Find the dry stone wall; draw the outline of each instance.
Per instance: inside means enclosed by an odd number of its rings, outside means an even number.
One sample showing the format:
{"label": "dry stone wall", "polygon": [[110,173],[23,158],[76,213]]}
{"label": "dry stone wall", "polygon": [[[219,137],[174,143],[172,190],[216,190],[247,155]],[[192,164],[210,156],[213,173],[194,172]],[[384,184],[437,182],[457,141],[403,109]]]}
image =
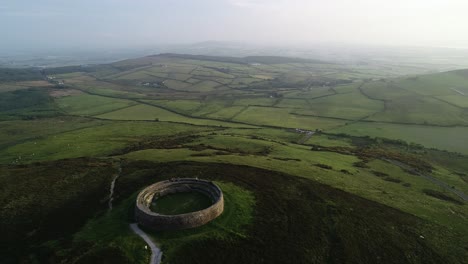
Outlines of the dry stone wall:
{"label": "dry stone wall", "polygon": [[[135,215],[136,221],[143,226],[156,231],[185,229],[197,227],[206,224],[220,215],[224,209],[224,201],[223,194],[220,188],[212,182],[193,178],[178,178],[159,182],[149,186],[140,192],[136,200]],[[213,204],[209,207],[202,210],[184,214],[174,215],[164,215],[151,211],[149,207],[155,196],[160,197],[168,194],[180,192],[191,192],[196,191],[204,194],[211,198]]]}

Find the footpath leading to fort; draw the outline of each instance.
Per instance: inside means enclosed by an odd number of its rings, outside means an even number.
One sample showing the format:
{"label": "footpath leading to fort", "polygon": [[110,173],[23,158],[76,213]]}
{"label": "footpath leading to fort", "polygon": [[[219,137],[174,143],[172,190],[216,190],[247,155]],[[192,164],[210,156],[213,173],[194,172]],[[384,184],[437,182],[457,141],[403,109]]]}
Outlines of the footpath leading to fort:
{"label": "footpath leading to fort", "polygon": [[133,223],[129,225],[133,232],[140,236],[148,245],[150,247],[152,254],[151,252],[150,264],[160,264],[162,256],[162,252],[151,239],[146,233],[139,228],[137,223]]}

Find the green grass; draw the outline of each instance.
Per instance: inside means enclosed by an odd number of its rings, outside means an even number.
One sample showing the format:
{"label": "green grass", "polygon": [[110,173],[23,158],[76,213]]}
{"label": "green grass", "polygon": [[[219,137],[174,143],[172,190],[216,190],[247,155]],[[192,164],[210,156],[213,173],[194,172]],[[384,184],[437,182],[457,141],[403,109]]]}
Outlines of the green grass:
{"label": "green grass", "polygon": [[259,97],[257,98],[251,98],[239,99],[235,101],[235,104],[238,105],[246,106],[253,105],[268,106],[272,106],[277,100],[278,99],[267,97]]}
{"label": "green grass", "polygon": [[[185,148],[181,149],[146,150],[129,153],[125,157],[132,160],[148,160],[160,162],[166,162],[180,160],[188,160],[200,162],[216,162],[241,165],[247,165],[286,173],[315,180],[335,187],[368,199],[382,203],[448,227],[455,227],[463,229],[464,219],[468,214],[465,206],[447,207],[447,202],[438,200],[428,197],[420,191],[422,187],[441,189],[431,182],[404,172],[398,167],[384,163],[377,163],[380,167],[368,169],[358,169],[352,165],[358,160],[355,156],[337,154],[332,152],[311,152],[308,148],[299,146],[290,146],[274,145],[271,151],[267,156],[261,155],[229,154],[217,155],[215,150],[199,152]],[[393,177],[401,178],[402,184],[383,180],[372,173],[372,169],[385,172],[394,171]],[[220,142],[217,148],[223,147],[229,150],[229,145],[234,146],[237,138],[232,138],[231,143],[226,138],[224,144]],[[319,168],[314,164],[323,164],[331,166],[331,170]],[[408,188],[403,185],[406,181],[415,187]],[[451,210],[457,212],[457,217],[452,216]],[[346,170],[352,174],[345,174],[340,171]],[[415,198],[423,202],[414,203]],[[242,150],[242,140],[238,144]],[[247,141],[243,146],[248,146]]]}
{"label": "green grass", "polygon": [[286,95],[286,98],[292,98],[307,99],[311,99],[315,98],[329,95],[333,95],[335,93],[328,87],[313,87],[306,90],[296,91],[291,92]]}
{"label": "green grass", "polygon": [[[216,183],[223,191],[225,204],[223,213],[217,218],[204,226],[188,230],[157,232],[148,231],[154,238],[162,248],[166,260],[177,257],[174,253],[187,244],[203,240],[207,238],[232,239],[233,237],[246,237],[246,226],[250,224],[253,219],[253,211],[255,203],[255,199],[253,193],[243,188],[231,183],[217,181]],[[135,193],[118,205],[112,211],[91,220],[74,236],[74,243],[89,242],[95,244],[94,248],[116,247],[123,252],[132,263],[146,263],[149,256],[149,252],[144,250],[144,242],[129,230],[129,221],[128,213],[132,207],[136,197]],[[177,202],[173,200],[169,203]]]}
{"label": "green grass", "polygon": [[[453,89],[468,93],[466,76],[460,72],[441,73],[415,77],[387,78],[407,70],[358,66],[289,62],[252,66],[232,58],[165,55],[125,61],[101,67],[87,73],[68,72],[61,76],[69,87],[91,93],[52,99],[46,89],[10,91],[34,84],[18,83],[1,84],[2,94],[0,119],[32,119],[0,122],[0,163],[9,165],[0,166],[0,220],[13,226],[11,230],[2,227],[2,234],[11,237],[18,233],[26,248],[17,247],[17,255],[24,249],[23,263],[37,258],[38,262],[73,263],[147,263],[149,255],[142,241],[129,230],[135,196],[141,188],[162,179],[185,176],[206,178],[217,181],[225,193],[226,211],[209,225],[191,230],[153,233],[155,239],[162,245],[166,262],[228,262],[245,263],[260,262],[329,263],[356,262],[371,263],[384,262],[461,263],[466,253],[468,208],[452,192],[381,159],[391,154],[413,165],[429,163],[434,168],[426,173],[468,194],[467,156],[382,139],[374,140],[367,137],[380,137],[417,143],[429,147],[468,154],[468,118],[465,97]],[[109,182],[117,169],[111,160],[118,161],[123,171],[116,184],[114,211],[106,213]],[[287,128],[324,129],[328,134],[315,134],[301,145],[304,135]],[[70,228],[49,238],[50,226],[55,220]],[[162,80],[169,89],[140,86],[141,81]],[[90,116],[95,118],[64,116],[49,118],[42,117],[59,114]],[[84,226],[74,223],[73,205],[78,209],[76,217]],[[386,77],[385,81],[347,81]],[[328,133],[343,133],[362,137],[335,135]],[[354,122],[367,117],[371,122]],[[170,208],[180,200],[168,202]],[[61,211],[70,212],[65,215],[54,215]],[[106,158],[97,162],[96,157]]]}
{"label": "green grass", "polygon": [[0,120],[25,119],[30,119],[55,116],[60,115],[60,113],[51,97],[49,95],[47,90],[35,88],[33,89],[24,89],[0,93]]}
{"label": "green grass", "polygon": [[177,257],[176,253],[180,248],[197,241],[202,241],[208,238],[227,239],[232,239],[236,237],[243,237],[247,236],[246,230],[246,226],[252,222],[255,203],[254,193],[247,190],[232,183],[222,182],[214,182],[221,188],[223,192],[225,204],[223,213],[217,218],[206,225],[194,229],[175,231],[151,232],[155,240],[161,245],[165,255],[165,261],[170,262],[170,260]]}
{"label": "green grass", "polygon": [[382,102],[369,99],[358,92],[353,92],[351,93],[341,94],[310,100],[309,110],[296,110],[295,112],[299,114],[332,117],[357,120],[383,110],[384,106]]}
{"label": "green grass", "polygon": [[102,160],[78,159],[22,166],[0,166],[0,229],[3,233],[0,237],[0,260],[5,261],[4,257],[14,255],[28,263],[33,260],[25,261],[31,251],[36,252],[36,256],[42,256],[48,250],[43,250],[41,244],[48,240],[64,240],[75,232],[102,207],[101,201],[107,199],[109,185],[112,177],[116,170],[111,163]]}
{"label": "green grass", "polygon": [[431,175],[432,176],[446,183],[450,186],[452,186],[452,188],[460,190],[465,193],[468,193],[468,184],[459,175],[455,174],[449,169],[445,168],[441,166],[436,166]]}
{"label": "green grass", "polygon": [[352,146],[351,141],[343,138],[333,137],[333,136],[314,134],[310,139],[303,143],[318,145],[328,147],[350,147]]}
{"label": "green grass", "polygon": [[206,116],[211,118],[229,120],[233,118],[231,117],[233,117],[241,112],[246,108],[242,106],[232,106],[230,107],[225,107],[222,109],[213,113],[207,114]]}
{"label": "green grass", "polygon": [[[247,153],[252,152],[263,151],[265,147],[272,146],[260,143],[256,146],[249,146],[248,143],[255,143],[255,141],[240,140],[234,138],[230,140],[226,139],[217,145],[220,148],[231,149],[234,153],[228,155],[224,154],[218,155],[215,149],[209,149],[201,152],[187,148],[176,149],[144,150],[132,152],[123,157],[135,160],[145,160],[165,162],[179,160],[190,160],[202,162],[216,162],[238,164],[242,164],[285,172],[289,172],[294,175],[324,181],[340,187],[346,186],[346,177],[337,171],[341,169],[346,169],[352,172],[356,171],[352,164],[359,160],[353,156],[347,155],[342,155],[330,152],[311,152],[308,147],[301,147],[297,148],[286,146],[276,145],[271,151],[270,155],[245,155],[244,153],[236,154],[236,141],[238,145],[237,149]],[[335,165],[333,171],[325,171],[313,165],[319,163]],[[357,181],[354,187],[354,183],[347,183],[349,188],[359,187],[359,183]],[[299,161],[291,161],[286,158],[295,158]],[[283,158],[281,159],[274,159],[273,157]],[[202,156],[197,154],[203,153]]]}
{"label": "green grass", "polygon": [[[362,86],[362,82],[361,81],[357,81],[350,84],[340,85],[333,87],[333,90],[340,94],[346,93],[350,93],[358,91],[357,89]],[[329,87],[328,89],[330,89]]]}
{"label": "green grass", "polygon": [[157,66],[150,68],[146,69],[146,71],[153,73],[163,72],[164,73],[189,74],[195,67],[196,66],[186,64],[172,63],[165,63],[164,66]]}
{"label": "green grass", "polygon": [[451,125],[464,125],[468,124],[468,118],[463,107],[467,106],[467,102],[461,94],[457,93],[454,89],[461,90],[466,86],[468,79],[452,72],[434,74],[404,78],[383,82],[382,81],[366,83],[361,89],[365,95],[375,99],[385,100],[385,111],[372,116],[370,120],[420,124]]}
{"label": "green grass", "polygon": [[251,84],[255,82],[261,81],[262,79],[246,77],[247,78],[236,78],[230,83],[234,85],[239,84]]}
{"label": "green grass", "polygon": [[73,72],[69,73],[57,74],[52,75],[57,78],[55,79],[64,79],[80,77],[85,75],[85,73],[83,72]]}
{"label": "green grass", "polygon": [[221,78],[225,78],[229,79],[234,78],[234,76],[229,74],[223,73],[219,71],[212,70],[207,68],[203,68],[195,70],[191,73],[195,76],[196,79],[198,77],[196,76],[214,77]]}
{"label": "green grass", "polygon": [[210,81],[203,81],[201,82],[196,84],[190,87],[189,91],[206,92],[213,91],[216,87],[220,86],[220,84],[216,82]]}
{"label": "green grass", "polygon": [[322,129],[327,130],[341,125],[345,123],[344,121],[314,117],[307,117],[290,114],[294,109],[279,108],[257,107],[251,106],[233,119],[235,120],[253,124],[257,124],[290,128],[298,128],[314,130],[317,129]]}
{"label": "green grass", "polygon": [[441,101],[428,97],[415,96],[409,97],[410,96],[387,102],[385,110],[372,116],[367,120],[405,123],[414,124],[428,124],[449,126],[452,125],[468,125],[468,117],[464,112],[464,110]]}
{"label": "green grass", "polygon": [[[202,233],[200,228],[178,232],[163,232],[155,233],[154,238],[160,242],[166,255],[163,260],[172,263],[184,263],[194,259],[201,262],[224,262],[220,260],[251,263],[258,259],[258,253],[262,251],[262,258],[268,258],[269,263],[277,262],[281,263],[288,262],[292,258],[299,263],[343,257],[346,253],[346,259],[354,258],[363,262],[363,257],[382,261],[382,254],[390,254],[384,259],[393,262],[407,262],[407,254],[411,254],[411,260],[418,262],[439,262],[434,258],[439,258],[431,250],[456,263],[460,262],[466,254],[461,246],[466,239],[451,230],[453,226],[447,228],[358,197],[309,180],[292,177],[268,170],[262,170],[244,166],[210,163],[206,164],[183,162],[166,164],[162,163],[156,164],[139,162],[133,166],[134,176],[126,176],[125,186],[130,185],[129,178],[142,183],[142,178],[151,183],[154,173],[168,177],[175,175],[182,177],[195,174],[219,181],[229,180],[251,191],[255,196],[254,217],[241,235],[229,231],[226,236],[215,233]],[[344,248],[337,248],[338,252],[323,249],[331,247],[338,239]],[[394,183],[390,183],[372,175],[375,180],[387,184],[399,185]],[[147,168],[144,173],[136,173],[138,168]],[[357,228],[367,232],[356,232]],[[280,253],[277,245],[282,244]],[[337,240],[327,239],[335,236]],[[227,193],[225,186],[220,187]],[[233,222],[225,226],[232,227]],[[458,226],[456,230],[461,230],[462,226]],[[418,253],[421,249],[426,253]]]}
{"label": "green grass", "polygon": [[188,117],[184,116],[153,106],[141,104],[138,105],[97,116],[99,118],[113,120],[130,120],[167,121],[185,123],[197,125],[215,126],[238,127],[252,127],[248,125],[246,125],[226,122],[206,119],[201,119]]}
{"label": "green grass", "polygon": [[105,88],[96,88],[93,87],[86,89],[89,92],[97,95],[101,95],[107,97],[116,97],[124,99],[134,99],[145,98],[145,96],[140,93],[127,91],[113,89]]}
{"label": "green grass", "polygon": [[461,94],[454,95],[438,96],[437,98],[441,99],[442,100],[455,105],[459,107],[468,108],[468,92],[466,96],[459,95]]}
{"label": "green grass", "polygon": [[267,153],[274,145],[278,145],[278,143],[261,140],[254,139],[246,137],[231,135],[225,133],[214,135],[210,134],[196,140],[187,144],[187,146],[196,146],[200,145],[204,146],[208,146],[215,149],[225,150],[229,152],[246,153]]}
{"label": "green grass", "polygon": [[246,137],[255,138],[261,139],[266,141],[283,142],[294,142],[303,136],[301,135],[286,129],[274,129],[268,128],[246,129],[241,129],[231,128],[226,130],[223,134],[230,135],[241,135]]}
{"label": "green grass", "polygon": [[99,251],[108,248],[115,248],[123,253],[127,261],[133,263],[148,263],[150,256],[150,251],[145,249],[146,243],[139,237],[130,230],[128,213],[129,209],[133,207],[136,196],[136,194],[131,196],[113,209],[112,211],[104,213],[101,217],[94,218],[87,222],[85,226],[73,236],[73,243],[77,246],[81,243],[85,242],[94,244],[92,252],[85,252],[81,258],[91,257],[99,257],[102,253]]}
{"label": "green grass", "polygon": [[157,106],[161,106],[166,107],[175,111],[188,114],[192,113],[195,110],[199,108],[202,104],[202,103],[197,100],[142,100],[142,102],[148,103]]}
{"label": "green grass", "polygon": [[410,78],[402,79],[396,83],[400,87],[418,94],[436,96],[453,94],[453,90],[450,88],[465,87],[468,80],[467,76],[460,75],[455,72],[445,72],[441,73],[419,76],[415,78]]}
{"label": "green grass", "polygon": [[211,99],[213,100],[206,100],[202,102],[204,104],[197,109],[192,113],[192,115],[197,116],[205,116],[209,114],[215,113],[223,109],[228,106],[228,103],[223,100],[215,99]]}
{"label": "green grass", "polygon": [[185,81],[191,78],[192,76],[193,75],[182,73],[178,73],[174,72],[169,74],[168,75],[169,78],[181,81]]}
{"label": "green grass", "polygon": [[210,128],[202,127],[195,127],[189,125],[131,121],[127,122],[105,123],[95,127],[78,129],[73,131],[49,136],[39,139],[30,140],[1,150],[0,163],[28,163],[36,161],[51,160],[70,158],[109,155],[115,151],[140,141],[145,138],[177,135],[211,130]]}
{"label": "green grass", "polygon": [[[464,226],[453,225],[448,228],[404,213],[312,181],[289,176],[276,172],[226,164],[173,163],[169,164],[136,162],[128,161],[116,187],[120,196],[111,212],[97,214],[73,236],[71,243],[50,242],[46,243],[48,249],[54,251],[54,257],[66,262],[97,263],[111,259],[116,263],[147,263],[149,255],[142,241],[128,229],[137,190],[153,182],[176,175],[183,177],[196,175],[215,180],[225,194],[225,209],[222,215],[205,226],[188,230],[151,233],[163,249],[165,262],[184,262],[192,258],[203,262],[226,258],[226,253],[234,253],[228,259],[235,261],[249,261],[258,259],[258,253],[245,250],[255,248],[268,253],[269,263],[282,257],[282,262],[287,260],[284,254],[293,254],[298,262],[308,262],[314,259],[341,258],[345,253],[347,258],[372,257],[372,263],[384,254],[389,254],[385,259],[402,263],[408,258],[405,254],[412,254],[411,259],[422,263],[438,262],[439,257],[457,263],[464,257],[462,246],[466,237],[450,228],[462,231]],[[424,212],[437,214],[443,207],[432,211],[430,204],[444,202],[424,194],[427,200],[415,199],[426,207]],[[398,167],[379,162],[370,164],[372,169],[383,169],[389,174],[400,173]],[[387,182],[374,175],[370,175],[376,182],[380,182],[393,201],[392,188],[387,187],[402,185]],[[327,249],[337,240],[328,240],[331,235],[337,237],[344,248],[330,253]],[[58,164],[56,171],[71,169],[62,164]],[[283,244],[282,252],[278,253],[274,245]],[[448,208],[460,214],[459,207]],[[366,230],[366,232],[356,232],[356,228]],[[412,192],[412,188],[403,187]],[[345,249],[354,249],[350,253]],[[95,174],[89,171],[88,176]],[[449,215],[452,219],[458,216]],[[367,241],[364,245],[359,241]],[[408,205],[415,204],[412,200]],[[415,192],[421,192],[415,187]]]}
{"label": "green grass", "polygon": [[212,205],[211,199],[207,196],[199,192],[182,192],[178,193],[168,194],[153,200],[151,203],[150,209],[154,212],[165,215],[175,215],[188,213],[205,209]]}
{"label": "green grass", "polygon": [[56,100],[58,107],[69,114],[85,116],[90,116],[97,115],[108,112],[118,109],[127,107],[137,104],[127,100],[117,99],[105,97],[86,94],[82,94],[80,95],[63,97]]}
{"label": "green grass", "polygon": [[184,91],[188,91],[191,84],[180,81],[174,80],[166,80],[165,82],[164,80],[164,85],[168,87],[170,89]]}
{"label": "green grass", "polygon": [[[399,195],[406,196],[407,201],[401,200],[398,202],[399,206],[397,208],[407,212],[411,212],[412,214],[433,222],[444,225],[449,228],[454,228],[458,230],[463,230],[461,218],[467,217],[467,206],[455,206],[445,201],[426,196],[423,192],[424,189],[433,189],[445,194],[458,200],[459,198],[450,192],[436,185],[431,182],[420,177],[403,171],[398,167],[382,161],[376,160],[368,164],[371,170],[384,172],[393,178],[401,180],[401,183],[393,183],[391,182],[387,185],[395,185],[392,187],[406,188],[406,192],[402,190],[395,192],[390,191],[395,188],[379,188],[380,183],[372,185],[379,190],[387,192],[388,199],[395,199],[395,195]],[[410,184],[410,187],[402,187],[404,183]],[[385,181],[384,179],[374,176],[380,181]],[[414,197],[412,201],[410,197]]]}
{"label": "green grass", "polygon": [[338,133],[344,133],[349,135],[379,137],[394,139],[400,139],[409,142],[417,143],[429,148],[434,148],[468,154],[468,145],[465,143],[468,142],[468,127],[443,127],[427,126],[409,125],[391,124],[358,122],[332,130],[329,132]]}
{"label": "green grass", "polygon": [[274,105],[278,107],[289,108],[307,109],[311,106],[309,104],[306,100],[302,99],[290,99],[284,98],[286,99],[281,99],[278,104]]}
{"label": "green grass", "polygon": [[18,144],[28,140],[39,140],[49,135],[63,133],[61,132],[71,131],[88,127],[92,127],[101,125],[105,122],[99,120],[75,117],[71,117],[63,116],[65,117],[49,118],[30,120],[26,120],[4,121],[0,123],[0,149]]}
{"label": "green grass", "polygon": [[191,84],[194,84],[200,82],[200,80],[199,79],[191,78],[184,81]]}
{"label": "green grass", "polygon": [[118,79],[125,80],[144,80],[146,81],[157,80],[157,77],[155,77],[148,73],[144,71],[135,71],[137,72],[132,72],[125,74],[119,74],[119,75]]}
{"label": "green grass", "polygon": [[399,87],[394,83],[378,81],[379,82],[371,82],[363,84],[361,90],[368,96],[375,99],[384,100],[397,100],[400,98],[408,96],[413,97],[418,94],[414,92],[403,89]]}

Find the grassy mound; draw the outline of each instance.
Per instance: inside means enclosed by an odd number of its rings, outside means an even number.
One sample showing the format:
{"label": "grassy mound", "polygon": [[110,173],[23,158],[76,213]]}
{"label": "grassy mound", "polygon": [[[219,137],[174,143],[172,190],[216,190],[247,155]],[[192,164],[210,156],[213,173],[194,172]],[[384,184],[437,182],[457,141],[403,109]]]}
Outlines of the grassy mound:
{"label": "grassy mound", "polygon": [[151,204],[150,209],[154,212],[165,215],[172,215],[183,214],[192,212],[202,210],[208,207],[212,204],[210,198],[203,194],[198,192],[183,192],[179,193],[170,194],[166,195],[157,199],[153,199]]}
{"label": "grassy mound", "polygon": [[[187,263],[195,260],[199,263],[310,263],[338,262],[381,263],[436,263],[443,261],[462,264],[466,251],[460,245],[464,244],[448,229],[427,222],[421,219],[394,209],[318,183],[310,180],[293,177],[279,173],[250,167],[222,164],[205,164],[184,162],[160,164],[141,162],[133,162],[124,169],[124,175],[119,185],[119,192],[123,197],[131,190],[152,182],[161,177],[201,175],[205,178],[220,181],[228,181],[253,193],[255,197],[254,216],[243,235],[221,236],[218,231],[207,234],[201,231],[208,226],[180,233],[154,233],[154,237],[163,247],[165,263]],[[224,227],[231,227],[232,222]],[[226,186],[221,186],[224,192]]]}
{"label": "grassy mound", "polygon": [[[159,163],[136,161],[124,163],[122,174],[116,184],[114,209],[109,213],[105,207],[110,175],[103,177],[94,177],[107,171],[112,173],[111,164],[90,160],[71,160],[18,167],[3,167],[4,180],[16,201],[26,203],[22,208],[29,208],[38,214],[31,216],[31,211],[15,218],[13,213],[7,223],[2,216],[2,234],[8,234],[8,230],[23,230],[16,241],[23,246],[2,244],[4,249],[22,248],[22,261],[81,263],[146,263],[150,253],[144,247],[144,242],[131,232],[129,224],[133,219],[135,197],[139,190],[152,183],[176,176],[183,177],[197,176],[216,181],[225,194],[225,210],[221,216],[203,227],[175,232],[149,232],[164,250],[164,263],[188,263],[195,260],[199,263],[321,263],[325,262],[394,263],[462,263],[467,256],[464,235],[400,211],[316,182],[272,171],[245,166],[214,163],[181,162]],[[42,186],[48,181],[57,183],[54,188],[53,200],[40,205],[35,204],[49,197],[49,193],[42,192],[42,198],[19,199],[25,190]],[[36,180],[13,181],[12,174],[28,179],[28,175],[34,175]],[[32,219],[31,225],[23,225],[18,219],[27,220],[26,214]],[[76,203],[80,203],[81,212],[77,214]],[[84,220],[89,218],[95,216],[83,226]],[[8,241],[12,242],[12,237],[3,237]],[[39,191],[29,191],[39,196]],[[71,175],[64,172],[77,171]],[[90,204],[83,208],[82,203]],[[5,261],[16,259],[12,257]]]}

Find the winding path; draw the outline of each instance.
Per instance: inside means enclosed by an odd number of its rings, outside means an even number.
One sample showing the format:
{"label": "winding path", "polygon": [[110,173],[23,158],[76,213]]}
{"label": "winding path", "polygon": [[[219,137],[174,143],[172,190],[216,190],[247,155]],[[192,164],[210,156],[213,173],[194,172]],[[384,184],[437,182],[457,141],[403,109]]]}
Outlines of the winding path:
{"label": "winding path", "polygon": [[150,264],[160,264],[162,256],[162,252],[151,239],[146,233],[139,228],[137,223],[134,223],[130,224],[130,226],[131,230],[138,235],[147,243],[151,250],[151,253]]}
{"label": "winding path", "polygon": [[395,160],[389,159],[384,158],[383,160],[400,167],[400,168],[411,171],[417,175],[422,177],[447,190],[447,191],[451,192],[460,197],[463,201],[467,202],[468,200],[468,195],[459,190],[455,189],[446,183],[436,178],[426,174],[421,173],[415,169],[401,162]]}
{"label": "winding path", "polygon": [[115,188],[116,179],[117,180],[121,174],[122,170],[122,166],[123,165],[119,164],[118,171],[114,177],[111,183],[109,197],[108,208],[109,206],[109,211],[112,210],[113,206],[112,206],[114,190]]}

